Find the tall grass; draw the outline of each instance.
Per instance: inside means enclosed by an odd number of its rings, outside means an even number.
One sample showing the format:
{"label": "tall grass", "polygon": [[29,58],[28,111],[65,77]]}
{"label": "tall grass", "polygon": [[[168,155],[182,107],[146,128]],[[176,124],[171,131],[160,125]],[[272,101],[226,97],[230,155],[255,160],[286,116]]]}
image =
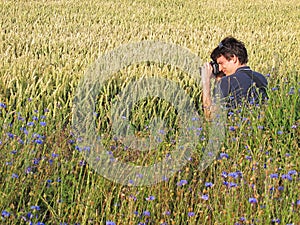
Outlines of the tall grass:
{"label": "tall grass", "polygon": [[[299,71],[300,5],[298,1],[208,1],[81,1],[7,1],[1,0],[0,78],[0,158],[2,165],[0,169],[0,207],[2,224],[111,224],[159,224],[300,224],[299,110],[299,94],[300,88]],[[197,170],[199,159],[197,154],[178,172],[167,180],[149,187],[124,186],[106,179],[95,172],[85,160],[71,130],[71,108],[77,85],[87,69],[99,56],[123,44],[145,40],[159,40],[185,47],[198,55],[205,61],[209,60],[210,51],[227,35],[232,35],[244,41],[249,52],[250,66],[268,77],[270,99],[267,105],[261,108],[246,109],[228,116],[226,124],[226,138],[214,163],[204,171]],[[178,82],[190,95],[201,113],[201,89],[179,70],[165,66],[143,64],[139,66],[133,65],[114,75],[101,92],[98,103],[99,123],[104,130],[110,126],[108,110],[116,95],[130,80],[143,76],[163,76]],[[152,98],[138,104],[132,116],[133,125],[144,127],[155,113],[167,112],[162,116],[172,128],[175,120],[174,113],[167,104]],[[120,150],[114,141],[106,142],[115,157],[139,164],[150,164],[160,157],[165,157],[173,147],[167,143],[161,143],[159,150],[139,153]],[[196,150],[200,154],[209,138],[204,127]]]}

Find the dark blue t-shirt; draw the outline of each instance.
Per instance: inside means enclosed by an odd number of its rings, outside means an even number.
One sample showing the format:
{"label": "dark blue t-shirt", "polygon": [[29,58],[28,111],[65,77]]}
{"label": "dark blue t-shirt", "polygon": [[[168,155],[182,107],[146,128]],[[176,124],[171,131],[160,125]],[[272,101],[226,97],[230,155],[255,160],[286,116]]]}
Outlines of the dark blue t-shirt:
{"label": "dark blue t-shirt", "polygon": [[[261,74],[257,72],[251,70],[249,66],[245,66],[238,68],[234,74],[221,78],[217,85],[220,89],[221,98],[224,99],[228,108],[235,108],[239,105],[246,101],[251,104],[257,104],[261,100],[266,100],[267,96],[266,92],[267,82],[266,78]],[[263,99],[258,99],[260,95]]]}

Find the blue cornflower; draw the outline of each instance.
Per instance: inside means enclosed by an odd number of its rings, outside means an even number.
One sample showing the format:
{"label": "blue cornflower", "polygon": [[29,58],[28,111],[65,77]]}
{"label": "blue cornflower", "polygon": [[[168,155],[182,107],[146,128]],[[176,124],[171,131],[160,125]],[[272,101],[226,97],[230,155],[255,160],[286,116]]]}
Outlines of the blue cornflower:
{"label": "blue cornflower", "polygon": [[279,224],[280,223],[280,219],[272,219],[272,223],[278,223]]}
{"label": "blue cornflower", "polygon": [[20,176],[18,174],[14,173],[12,174],[12,178],[18,178]]}
{"label": "blue cornflower", "polygon": [[13,150],[12,149],[11,154],[16,154],[17,152],[17,150]]}
{"label": "blue cornflower", "polygon": [[227,175],[235,179],[237,179],[239,176],[240,175],[236,172],[231,172]]}
{"label": "blue cornflower", "polygon": [[116,223],[112,221],[106,221],[106,225],[116,225]]}
{"label": "blue cornflower", "polygon": [[246,218],[245,217],[241,217],[240,220],[242,221],[246,221]]}
{"label": "blue cornflower", "polygon": [[282,174],[281,178],[284,179],[288,179],[286,180],[292,181],[292,179],[291,175],[287,174]]}
{"label": "blue cornflower", "polygon": [[21,127],[20,130],[23,131],[24,134],[27,135],[28,135],[28,131],[25,127]]}
{"label": "blue cornflower", "polygon": [[284,186],[279,186],[278,189],[279,191],[283,191],[284,190]]}
{"label": "blue cornflower", "polygon": [[252,197],[250,198],[249,199],[249,203],[254,204],[256,204],[258,202],[256,198]]}
{"label": "blue cornflower", "polygon": [[41,135],[37,133],[35,133],[31,136],[34,138],[39,139],[43,139],[46,137],[43,135]]}
{"label": "blue cornflower", "polygon": [[30,122],[29,123],[28,121],[27,126],[34,126],[34,122],[32,121]]}
{"label": "blue cornflower", "polygon": [[193,212],[188,212],[188,216],[191,217],[195,216],[195,213]]}
{"label": "blue cornflower", "polygon": [[150,216],[152,214],[147,210],[146,209],[143,213],[144,216]]}
{"label": "blue cornflower", "polygon": [[42,121],[40,123],[41,126],[46,126],[46,122]]}
{"label": "blue cornflower", "polygon": [[33,141],[37,144],[43,144],[43,140],[39,139],[37,139]]}
{"label": "blue cornflower", "polygon": [[41,159],[34,158],[33,160],[33,164],[36,165],[38,165],[40,160]]}
{"label": "blue cornflower", "polygon": [[129,197],[135,201],[137,200],[137,199],[135,195],[131,194]]}
{"label": "blue cornflower", "polygon": [[296,205],[300,205],[300,199],[296,201]]}
{"label": "blue cornflower", "polygon": [[160,129],[159,132],[160,134],[165,135],[167,133],[162,129]]}
{"label": "blue cornflower", "polygon": [[228,173],[225,171],[224,170],[221,174],[221,175],[223,178],[227,178],[228,177]]}
{"label": "blue cornflower", "polygon": [[282,135],[283,133],[284,132],[280,130],[278,131],[277,132],[278,135]]}
{"label": "blue cornflower", "polygon": [[224,180],[223,185],[228,186],[229,184],[229,182],[225,181]]}
{"label": "blue cornflower", "polygon": [[[133,185],[134,184],[134,180],[130,179],[129,178],[128,183],[129,185]],[[112,161],[111,158],[110,161]]]}
{"label": "blue cornflower", "polygon": [[267,164],[263,164],[263,168],[266,169],[267,168]]}
{"label": "blue cornflower", "polygon": [[167,216],[171,215],[171,212],[170,211],[166,211],[165,210],[164,215],[168,215]]}
{"label": "blue cornflower", "polygon": [[7,107],[5,103],[0,102],[0,108],[6,108]]}
{"label": "blue cornflower", "polygon": [[84,160],[80,160],[82,161],[79,161],[79,166],[83,166],[87,164],[86,163]]}
{"label": "blue cornflower", "polygon": [[250,156],[246,155],[245,158],[246,159],[251,161],[252,160],[252,156]]}
{"label": "blue cornflower", "polygon": [[257,129],[263,130],[264,128],[265,127],[260,125],[256,127],[259,128]]}
{"label": "blue cornflower", "polygon": [[292,129],[296,129],[297,127],[297,125],[292,125],[291,127]]}
{"label": "blue cornflower", "polygon": [[155,199],[155,197],[154,196],[150,196],[146,198],[147,201],[151,201]]}
{"label": "blue cornflower", "polygon": [[229,158],[229,155],[226,153],[220,153],[220,157],[221,159],[224,158]]}
{"label": "blue cornflower", "polygon": [[232,182],[230,182],[229,185],[230,188],[237,187],[238,185],[236,183]]}
{"label": "blue cornflower", "polygon": [[82,148],[77,145],[75,146],[75,150],[76,150],[81,152],[82,150]]}
{"label": "blue cornflower", "polygon": [[91,148],[90,146],[84,146],[83,149],[83,151],[85,151],[89,152]]}
{"label": "blue cornflower", "polygon": [[230,126],[229,129],[231,131],[235,131],[236,130],[234,126]]}
{"label": "blue cornflower", "polygon": [[27,218],[32,219],[34,216],[34,214],[33,214],[29,212],[26,214]]}
{"label": "blue cornflower", "polygon": [[33,210],[38,210],[36,211],[40,210],[40,206],[36,206],[38,205],[34,206],[29,207]]}
{"label": "blue cornflower", "polygon": [[4,210],[3,210],[1,214],[2,217],[9,217],[10,215],[10,213],[8,211]]}
{"label": "blue cornflower", "polygon": [[243,175],[241,171],[237,170],[236,173],[239,175],[237,176],[243,177]]}
{"label": "blue cornflower", "polygon": [[291,175],[296,175],[297,173],[297,171],[295,170],[290,170],[289,172],[288,170],[288,175],[293,176]]}
{"label": "blue cornflower", "polygon": [[38,117],[37,116],[33,116],[32,119],[36,121],[38,120]]}
{"label": "blue cornflower", "polygon": [[59,156],[59,154],[53,153],[51,154],[53,158],[55,158]]}
{"label": "blue cornflower", "polygon": [[200,197],[204,200],[208,200],[209,198],[209,196],[205,194]]}
{"label": "blue cornflower", "polygon": [[211,186],[212,188],[213,184],[212,182],[207,182],[206,181],[205,186],[210,188]]}
{"label": "blue cornflower", "polygon": [[7,136],[12,139],[16,136],[15,135],[9,132],[8,131]]}
{"label": "blue cornflower", "polygon": [[28,174],[32,172],[32,168],[30,166],[26,168],[25,173]]}
{"label": "blue cornflower", "polygon": [[278,178],[278,174],[276,173],[272,174],[270,174],[270,178]]}
{"label": "blue cornflower", "polygon": [[294,90],[295,92],[295,88],[293,87],[291,87],[289,92],[287,93],[291,95],[295,93]]}
{"label": "blue cornflower", "polygon": [[18,115],[18,120],[21,121],[25,121],[25,119],[20,115]]}
{"label": "blue cornflower", "polygon": [[179,180],[181,181],[177,183],[177,186],[182,186],[187,184],[188,183],[187,180]]}
{"label": "blue cornflower", "polygon": [[234,112],[230,111],[228,112],[228,116],[230,116],[234,115]]}

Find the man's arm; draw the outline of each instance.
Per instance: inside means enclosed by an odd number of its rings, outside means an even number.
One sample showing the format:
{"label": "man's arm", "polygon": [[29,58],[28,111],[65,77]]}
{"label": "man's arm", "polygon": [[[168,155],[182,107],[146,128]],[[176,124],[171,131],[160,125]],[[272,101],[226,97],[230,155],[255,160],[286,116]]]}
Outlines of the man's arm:
{"label": "man's arm", "polygon": [[204,114],[206,120],[211,120],[213,116],[213,110],[211,92],[211,86],[210,81],[213,76],[212,73],[212,69],[209,63],[205,63],[203,67],[201,69],[202,87],[202,99]]}

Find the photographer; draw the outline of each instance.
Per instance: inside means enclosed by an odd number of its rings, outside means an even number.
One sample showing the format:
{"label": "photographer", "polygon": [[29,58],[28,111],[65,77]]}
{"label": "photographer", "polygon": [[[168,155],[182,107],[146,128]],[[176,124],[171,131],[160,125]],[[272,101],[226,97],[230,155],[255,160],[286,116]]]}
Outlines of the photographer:
{"label": "photographer", "polygon": [[267,99],[267,95],[266,91],[267,85],[267,79],[261,74],[251,70],[249,66],[247,66],[248,58],[247,50],[242,42],[232,37],[227,37],[220,42],[220,44],[212,51],[211,56],[212,62],[204,64],[201,75],[202,76],[203,94],[203,102],[204,114],[207,119],[209,119],[213,117],[212,113],[214,112],[214,105],[212,101],[211,94],[210,79],[214,78],[216,82],[216,87],[220,94],[221,99],[225,101],[226,108],[233,109],[240,107],[244,103],[255,105]]}

